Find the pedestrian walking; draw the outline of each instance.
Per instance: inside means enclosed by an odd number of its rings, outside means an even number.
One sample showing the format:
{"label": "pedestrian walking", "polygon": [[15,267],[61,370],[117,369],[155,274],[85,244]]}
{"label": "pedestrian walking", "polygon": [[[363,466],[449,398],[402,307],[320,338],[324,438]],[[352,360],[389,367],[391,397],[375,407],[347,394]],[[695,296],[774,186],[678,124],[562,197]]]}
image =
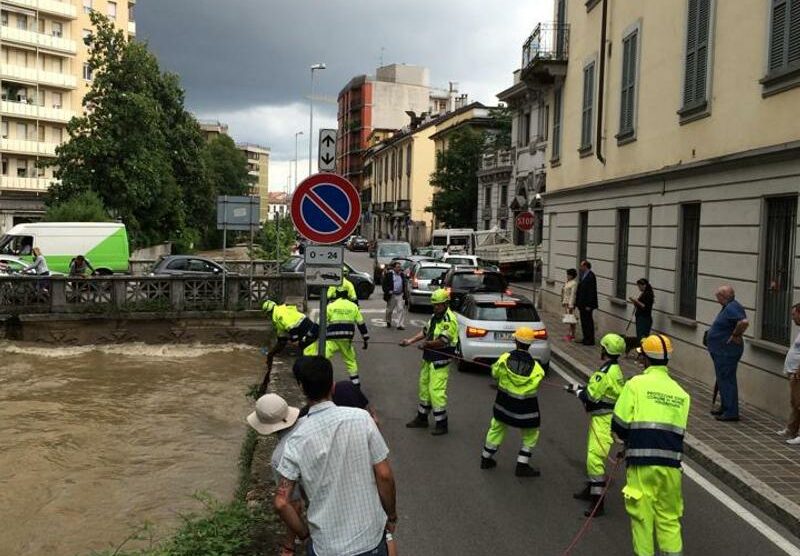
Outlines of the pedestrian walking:
{"label": "pedestrian walking", "polygon": [[[798,334],[788,351],[784,363],[784,372],[788,378],[790,391],[790,403],[791,409],[787,425],[779,434],[788,436],[786,443],[790,445],[800,446],[800,334]],[[792,312],[792,319],[795,325],[800,326],[800,303],[793,305]]]}
{"label": "pedestrian walking", "polygon": [[741,304],[735,299],[735,290],[729,285],[723,285],[716,290],[715,297],[722,308],[711,325],[707,335],[707,348],[714,365],[717,384],[719,389],[721,404],[719,408],[712,409],[711,413],[720,421],[739,421],[738,392],[738,387],[736,374],[738,363],[743,353],[743,335],[749,325],[745,311]]}
{"label": "pedestrian walking", "polygon": [[596,278],[591,268],[592,266],[588,259],[580,262],[580,279],[577,286],[576,297],[576,305],[579,309],[582,332],[581,344],[591,346],[595,345],[595,328],[593,318],[593,311],[598,307],[597,288]]}
{"label": "pedestrian walking", "polygon": [[[307,548],[308,556],[384,556],[388,555],[387,536],[394,533],[397,522],[395,484],[392,470],[388,460],[388,447],[369,414],[360,409],[335,406],[331,399],[334,372],[329,360],[318,356],[302,357],[299,361],[301,386],[310,406],[308,414],[288,438],[278,469],[281,479],[274,498],[274,506],[284,523],[302,540],[310,538]],[[307,523],[291,504],[291,493],[298,482],[308,498]]]}
{"label": "pedestrian walking", "polygon": [[648,366],[643,373],[630,379],[625,385],[615,405],[611,429],[625,444],[626,484],[622,491],[627,512],[630,516],[634,554],[642,556],[655,555],[654,535],[662,554],[682,554],[681,518],[683,511],[681,458],[683,453],[683,442],[690,406],[690,396],[670,376],[667,366],[673,350],[670,339],[663,335],[651,335],[643,340],[640,348]]}
{"label": "pedestrian walking", "polygon": [[598,516],[604,513],[604,494],[607,483],[606,461],[613,444],[611,429],[612,416],[615,404],[624,386],[625,381],[618,359],[627,350],[624,338],[616,334],[607,334],[600,340],[602,365],[589,379],[586,385],[570,385],[566,387],[567,391],[575,394],[582,403],[590,418],[587,442],[587,455],[586,459],[587,481],[584,488],[573,495],[574,499],[589,501],[590,505],[584,512],[585,516]]}
{"label": "pedestrian walking", "polygon": [[630,297],[629,300],[634,306],[635,310],[635,319],[637,340],[641,341],[645,337],[649,336],[652,328],[652,310],[654,303],[654,294],[653,289],[648,280],[644,278],[640,278],[636,283],[641,295],[637,297]]}
{"label": "pedestrian walking", "polygon": [[[299,409],[289,406],[282,397],[273,393],[262,395],[256,402],[255,409],[246,419],[249,425],[259,434],[265,436],[276,434],[279,439],[272,453],[271,464],[276,485],[280,484],[280,476],[277,470],[280,463],[286,442],[294,428],[299,421]],[[292,556],[296,551],[295,541],[297,536],[290,528],[286,527],[286,531],[280,545],[280,556]],[[298,514],[302,514],[304,504],[303,503],[300,488],[296,487],[291,492],[289,501],[294,507]]]}
{"label": "pedestrian walking", "polygon": [[386,303],[386,325],[388,329],[394,326],[399,330],[405,330],[407,290],[407,275],[403,273],[401,263],[396,261],[393,265],[392,272],[385,272],[382,278],[382,287],[384,300]]}
{"label": "pedestrian walking", "polygon": [[577,319],[575,315],[575,311],[577,287],[577,273],[576,269],[569,269],[565,272],[567,278],[562,288],[561,296],[562,302],[562,322],[569,325],[570,333],[564,338],[568,341],[573,341],[575,338]]}
{"label": "pedestrian walking", "polygon": [[433,315],[422,331],[411,338],[405,339],[399,344],[404,347],[422,341],[423,361],[419,377],[419,402],[417,414],[413,420],[406,424],[406,428],[428,428],[428,413],[433,410],[435,427],[431,434],[436,436],[448,433],[447,398],[447,388],[451,359],[454,354],[459,337],[456,316],[448,306],[449,294],[446,289],[436,289],[431,296]]}
{"label": "pedestrian walking", "polygon": [[356,326],[358,327],[363,343],[363,350],[368,348],[369,333],[363,317],[358,305],[349,300],[347,287],[342,285],[336,288],[336,299],[327,305],[327,325],[325,351],[325,357],[331,359],[336,353],[340,353],[351,381],[356,386],[360,385],[360,379],[356,354],[353,344]]}
{"label": "pedestrian walking", "polygon": [[544,371],[537,361],[529,354],[529,349],[536,336],[534,330],[527,327],[521,327],[516,330],[513,336],[516,344],[514,351],[504,353],[491,367],[491,375],[497,382],[497,390],[492,417],[481,456],[481,469],[490,469],[496,467],[497,463],[494,457],[505,437],[508,425],[520,429],[522,441],[517,457],[515,475],[519,477],[540,477],[540,471],[530,465],[533,449],[538,444],[540,420],[538,397],[539,384],[544,377]]}

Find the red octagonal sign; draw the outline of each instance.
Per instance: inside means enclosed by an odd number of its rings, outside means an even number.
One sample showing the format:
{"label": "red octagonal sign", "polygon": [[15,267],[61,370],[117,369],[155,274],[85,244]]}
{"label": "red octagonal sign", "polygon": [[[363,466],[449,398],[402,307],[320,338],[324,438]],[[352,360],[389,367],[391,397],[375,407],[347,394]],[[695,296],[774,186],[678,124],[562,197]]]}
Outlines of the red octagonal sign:
{"label": "red octagonal sign", "polygon": [[515,224],[518,229],[522,231],[527,231],[531,230],[534,224],[535,217],[533,213],[529,211],[525,211],[518,214],[515,219]]}
{"label": "red octagonal sign", "polygon": [[307,178],[299,185],[292,198],[291,205],[291,216],[295,227],[300,234],[310,241],[320,244],[333,244],[341,242],[353,233],[358,225],[361,214],[361,207],[359,193],[353,184],[341,176],[330,173],[318,173]]}

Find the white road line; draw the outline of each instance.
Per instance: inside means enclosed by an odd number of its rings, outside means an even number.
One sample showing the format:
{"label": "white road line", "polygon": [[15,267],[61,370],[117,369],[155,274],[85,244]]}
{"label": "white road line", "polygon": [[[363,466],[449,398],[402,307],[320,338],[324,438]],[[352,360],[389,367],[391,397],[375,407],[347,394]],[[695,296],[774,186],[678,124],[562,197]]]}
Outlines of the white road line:
{"label": "white road line", "polygon": [[[791,556],[800,556],[800,549],[777,531],[772,528],[743,506],[704,477],[697,471],[684,462],[683,466],[684,474],[753,528],[785,553]],[[568,383],[573,384],[579,381],[555,364],[551,363],[550,368],[562,377]]]}

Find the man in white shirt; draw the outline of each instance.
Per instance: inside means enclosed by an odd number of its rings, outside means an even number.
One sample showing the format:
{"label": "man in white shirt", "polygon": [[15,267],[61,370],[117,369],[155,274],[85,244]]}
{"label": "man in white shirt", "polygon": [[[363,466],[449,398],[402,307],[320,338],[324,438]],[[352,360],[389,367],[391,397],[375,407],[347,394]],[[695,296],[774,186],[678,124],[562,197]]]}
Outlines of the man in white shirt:
{"label": "man in white shirt", "polygon": [[[302,541],[310,537],[308,556],[387,556],[386,533],[394,533],[397,517],[395,505],[395,485],[392,471],[388,461],[388,448],[370,415],[362,409],[335,406],[331,400],[333,373],[331,362],[321,356],[299,358],[297,375],[310,406],[308,414],[287,440],[278,470],[281,478],[273,503],[281,518]],[[290,502],[291,492],[299,481],[309,500],[306,524]]]}
{"label": "man in white shirt", "polygon": [[386,320],[387,328],[394,326],[399,330],[405,330],[406,308],[405,302],[407,295],[406,283],[408,278],[403,271],[400,262],[394,262],[391,271],[385,273],[381,283],[384,294],[384,299],[387,303],[386,310]]}
{"label": "man in white shirt", "polygon": [[[788,436],[786,443],[792,445],[800,446],[800,334],[798,334],[793,343],[789,348],[784,363],[784,372],[789,379],[791,412],[786,428],[779,432],[779,434]],[[793,305],[792,312],[792,319],[795,325],[800,326],[800,303]]]}

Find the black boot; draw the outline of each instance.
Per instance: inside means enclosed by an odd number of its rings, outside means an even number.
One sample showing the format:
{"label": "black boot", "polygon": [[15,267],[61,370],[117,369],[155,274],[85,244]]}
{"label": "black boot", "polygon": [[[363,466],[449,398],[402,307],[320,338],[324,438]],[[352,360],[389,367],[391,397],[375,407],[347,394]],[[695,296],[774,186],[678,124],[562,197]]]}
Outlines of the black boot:
{"label": "black boot", "polygon": [[584,516],[588,517],[592,515],[592,511],[595,518],[604,515],[604,498],[599,495],[591,495],[591,499],[589,507],[584,511]]}
{"label": "black boot", "polygon": [[534,468],[527,464],[518,462],[516,465],[515,476],[520,477],[539,477],[541,473],[538,469]]}
{"label": "black boot", "polygon": [[428,415],[423,413],[418,412],[415,418],[411,421],[406,424],[406,428],[428,428],[429,425],[428,420]]}
{"label": "black boot", "polygon": [[435,436],[444,435],[448,433],[448,423],[447,419],[443,419],[445,420],[436,421],[434,430],[430,433]]}
{"label": "black boot", "polygon": [[591,500],[590,489],[589,485],[587,482],[583,489],[573,494],[573,498],[577,500],[582,500],[589,501]]}
{"label": "black boot", "polygon": [[491,469],[496,467],[497,463],[493,458],[489,458],[481,457],[481,463],[480,468],[483,469]]}

